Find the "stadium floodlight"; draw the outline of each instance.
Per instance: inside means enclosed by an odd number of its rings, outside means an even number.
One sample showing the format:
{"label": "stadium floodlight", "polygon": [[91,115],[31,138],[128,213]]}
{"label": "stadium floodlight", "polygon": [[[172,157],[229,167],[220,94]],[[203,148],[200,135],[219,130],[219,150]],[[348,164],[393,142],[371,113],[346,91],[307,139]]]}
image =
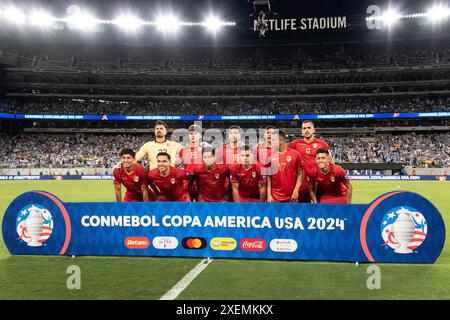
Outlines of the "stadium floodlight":
{"label": "stadium floodlight", "polygon": [[220,19],[215,16],[210,16],[205,20],[207,21],[202,22],[202,25],[206,27],[206,29],[214,34],[222,28],[223,24],[223,23]]}
{"label": "stadium floodlight", "polygon": [[143,21],[138,17],[132,14],[122,14],[115,19],[113,20],[113,24],[127,32],[136,32],[139,28],[145,24],[145,21]]}
{"label": "stadium floodlight", "polygon": [[17,25],[23,25],[26,21],[26,16],[22,11],[17,8],[13,7],[7,7],[3,12],[3,17],[10,22]]}
{"label": "stadium floodlight", "polygon": [[175,15],[171,14],[167,15],[161,15],[156,18],[156,23],[155,21],[156,26],[161,32],[166,33],[175,33],[179,28],[181,24],[180,20]]}
{"label": "stadium floodlight", "polygon": [[47,27],[51,25],[56,19],[51,15],[49,13],[42,10],[34,10],[29,14],[28,19],[30,25],[32,26],[43,27]]}
{"label": "stadium floodlight", "polygon": [[401,17],[401,15],[397,10],[389,8],[387,12],[386,13],[382,15],[382,20],[385,25],[389,27],[390,27],[394,25],[398,22]]}
{"label": "stadium floodlight", "polygon": [[444,7],[443,5],[434,5],[436,6],[432,6],[427,12],[427,18],[433,22],[438,22],[449,17],[450,11],[448,7]]}
{"label": "stadium floodlight", "polygon": [[68,24],[69,28],[77,29],[83,31],[90,31],[94,30],[99,20],[97,19],[91,14],[89,12],[83,11],[76,5],[71,5],[68,9],[69,16],[63,20]]}

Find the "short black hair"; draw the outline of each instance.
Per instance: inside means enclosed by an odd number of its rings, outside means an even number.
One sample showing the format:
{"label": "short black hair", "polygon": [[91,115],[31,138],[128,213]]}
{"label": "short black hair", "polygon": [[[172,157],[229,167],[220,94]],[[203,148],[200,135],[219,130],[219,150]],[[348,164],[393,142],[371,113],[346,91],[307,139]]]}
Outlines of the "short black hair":
{"label": "short black hair", "polygon": [[120,157],[124,156],[122,155],[128,155],[126,154],[133,156],[131,157],[135,158],[135,153],[132,149],[128,148],[123,148],[125,149],[122,149],[120,153]]}
{"label": "short black hair", "polygon": [[330,154],[328,150],[326,149],[321,148],[316,151],[316,155],[321,154],[319,153],[324,153],[328,155]]}
{"label": "short black hair", "polygon": [[273,125],[269,125],[265,127],[265,129],[266,131],[270,129],[274,129],[275,131],[276,127]]}
{"label": "short black hair", "polygon": [[170,162],[171,158],[171,157],[169,153],[165,152],[159,152],[156,157],[157,158],[160,156],[166,156],[169,160]]}
{"label": "short black hair", "polygon": [[311,120],[305,120],[302,122],[302,126],[304,123],[311,123],[314,127],[314,122]]}
{"label": "short black hair", "polygon": [[279,129],[278,136],[284,139],[285,141],[286,139],[286,133],[284,131],[280,130]]}
{"label": "short black hair", "polygon": [[156,128],[156,126],[161,125],[163,125],[167,131],[168,129],[168,125],[163,121],[159,120],[155,123],[154,128]]}
{"label": "short black hair", "polygon": [[229,130],[235,129],[240,130],[241,128],[237,125],[231,125],[229,128]]}
{"label": "short black hair", "polygon": [[214,148],[210,146],[207,146],[202,149],[202,154],[204,154],[208,152],[211,152],[214,156],[215,154],[215,150]]}

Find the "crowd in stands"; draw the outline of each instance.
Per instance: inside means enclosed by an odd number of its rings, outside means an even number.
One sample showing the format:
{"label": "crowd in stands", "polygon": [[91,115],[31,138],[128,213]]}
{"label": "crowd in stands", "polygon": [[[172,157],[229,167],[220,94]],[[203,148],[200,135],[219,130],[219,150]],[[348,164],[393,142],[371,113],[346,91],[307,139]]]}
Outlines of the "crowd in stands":
{"label": "crowd in stands", "polygon": [[[117,164],[119,158],[118,154],[122,148],[127,147],[137,150],[148,140],[153,138],[148,134],[64,134],[25,133],[14,136],[0,135],[0,167],[7,168],[46,168],[50,167],[57,168],[85,167],[92,168],[110,168]],[[381,134],[365,136],[327,136],[323,137],[332,148],[334,159],[338,162],[378,163],[403,163],[409,165],[441,167],[450,167],[450,132],[444,133],[429,133],[417,134],[413,133],[392,135],[388,134]]]}
{"label": "crowd in stands", "polygon": [[46,99],[29,101],[19,100],[4,100],[0,102],[0,112],[39,114],[79,114],[142,115],[212,115],[216,114],[223,115],[249,115],[300,114],[372,113],[399,112],[450,112],[450,97],[428,98],[416,97],[399,99],[367,98],[325,99],[318,101],[272,101],[268,100],[254,101],[243,101],[236,100],[217,102],[205,102],[137,101],[112,101],[80,99]]}

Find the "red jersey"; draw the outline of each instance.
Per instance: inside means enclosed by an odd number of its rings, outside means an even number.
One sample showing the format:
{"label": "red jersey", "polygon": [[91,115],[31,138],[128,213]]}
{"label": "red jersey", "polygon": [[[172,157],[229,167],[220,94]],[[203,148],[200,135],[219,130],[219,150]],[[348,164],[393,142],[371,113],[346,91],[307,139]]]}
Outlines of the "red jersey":
{"label": "red jersey", "polygon": [[122,166],[113,170],[113,178],[114,176],[113,184],[118,185],[123,184],[127,190],[125,195],[123,201],[143,201],[143,196],[141,187],[148,185],[146,178],[146,171],[144,167],[140,165],[135,164],[131,173],[126,172],[126,171]]}
{"label": "red jersey", "polygon": [[191,174],[193,174],[195,165],[200,165],[203,163],[202,160],[202,147],[200,146],[193,147],[189,145],[187,146],[186,146],[180,150],[179,155],[183,160],[183,162],[184,170],[190,173]]}
{"label": "red jersey", "polygon": [[284,153],[275,152],[273,153],[272,164],[273,171],[270,176],[271,180],[271,190],[272,196],[276,202],[286,201],[290,200],[292,193],[294,190],[298,173],[299,175],[303,168],[299,153],[295,150],[288,147]]}
{"label": "red jersey", "polygon": [[239,193],[240,202],[250,202],[259,201],[260,199],[259,186],[265,184],[265,180],[261,174],[261,164],[253,164],[249,169],[245,169],[243,165],[239,164],[234,167],[231,171],[231,183],[239,183],[238,191]]}
{"label": "red jersey", "polygon": [[239,158],[240,148],[238,147],[235,148],[228,144],[223,146],[222,147],[219,151],[217,158],[218,163],[222,163],[228,166],[228,168],[232,168],[230,167],[239,163]]}
{"label": "red jersey", "polygon": [[309,143],[302,139],[298,139],[288,144],[288,147],[292,148],[298,151],[301,157],[302,162],[304,167],[304,171],[305,175],[309,177],[313,174],[317,168],[316,159],[316,150],[321,149],[331,150],[329,146],[325,141],[315,138]]}
{"label": "red jersey", "polygon": [[158,188],[160,192],[159,201],[186,201],[184,199],[186,192],[183,182],[187,177],[186,172],[183,170],[176,167],[170,167],[168,176],[164,177],[160,175],[160,171],[156,168],[148,172],[147,177],[148,180],[153,182]]}
{"label": "red jersey", "polygon": [[317,189],[316,193],[320,193],[321,195],[319,201],[321,203],[347,203],[347,189],[345,184],[349,181],[346,176],[346,172],[341,166],[334,164],[330,164],[329,172],[325,174],[318,167],[314,174],[310,179],[312,184],[317,185]]}
{"label": "red jersey", "polygon": [[258,143],[255,148],[254,150],[255,158],[257,162],[264,166],[270,166],[271,158],[272,148],[268,146],[264,143]]}
{"label": "red jersey", "polygon": [[223,202],[227,194],[227,183],[230,172],[226,165],[219,164],[215,164],[214,169],[210,171],[206,171],[205,165],[199,165],[194,168],[194,175],[196,176],[197,184],[200,190],[200,194],[199,201],[204,202]]}

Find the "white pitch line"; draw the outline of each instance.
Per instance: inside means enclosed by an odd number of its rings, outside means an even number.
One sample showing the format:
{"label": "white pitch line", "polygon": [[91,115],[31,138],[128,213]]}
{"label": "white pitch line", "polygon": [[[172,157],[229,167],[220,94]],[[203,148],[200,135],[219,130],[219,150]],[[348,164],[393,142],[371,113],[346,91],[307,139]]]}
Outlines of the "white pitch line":
{"label": "white pitch line", "polygon": [[186,289],[189,285],[213,260],[213,259],[208,258],[203,260],[199,263],[187,274],[171,289],[165,294],[159,299],[161,300],[173,300],[177,298],[180,293]]}

